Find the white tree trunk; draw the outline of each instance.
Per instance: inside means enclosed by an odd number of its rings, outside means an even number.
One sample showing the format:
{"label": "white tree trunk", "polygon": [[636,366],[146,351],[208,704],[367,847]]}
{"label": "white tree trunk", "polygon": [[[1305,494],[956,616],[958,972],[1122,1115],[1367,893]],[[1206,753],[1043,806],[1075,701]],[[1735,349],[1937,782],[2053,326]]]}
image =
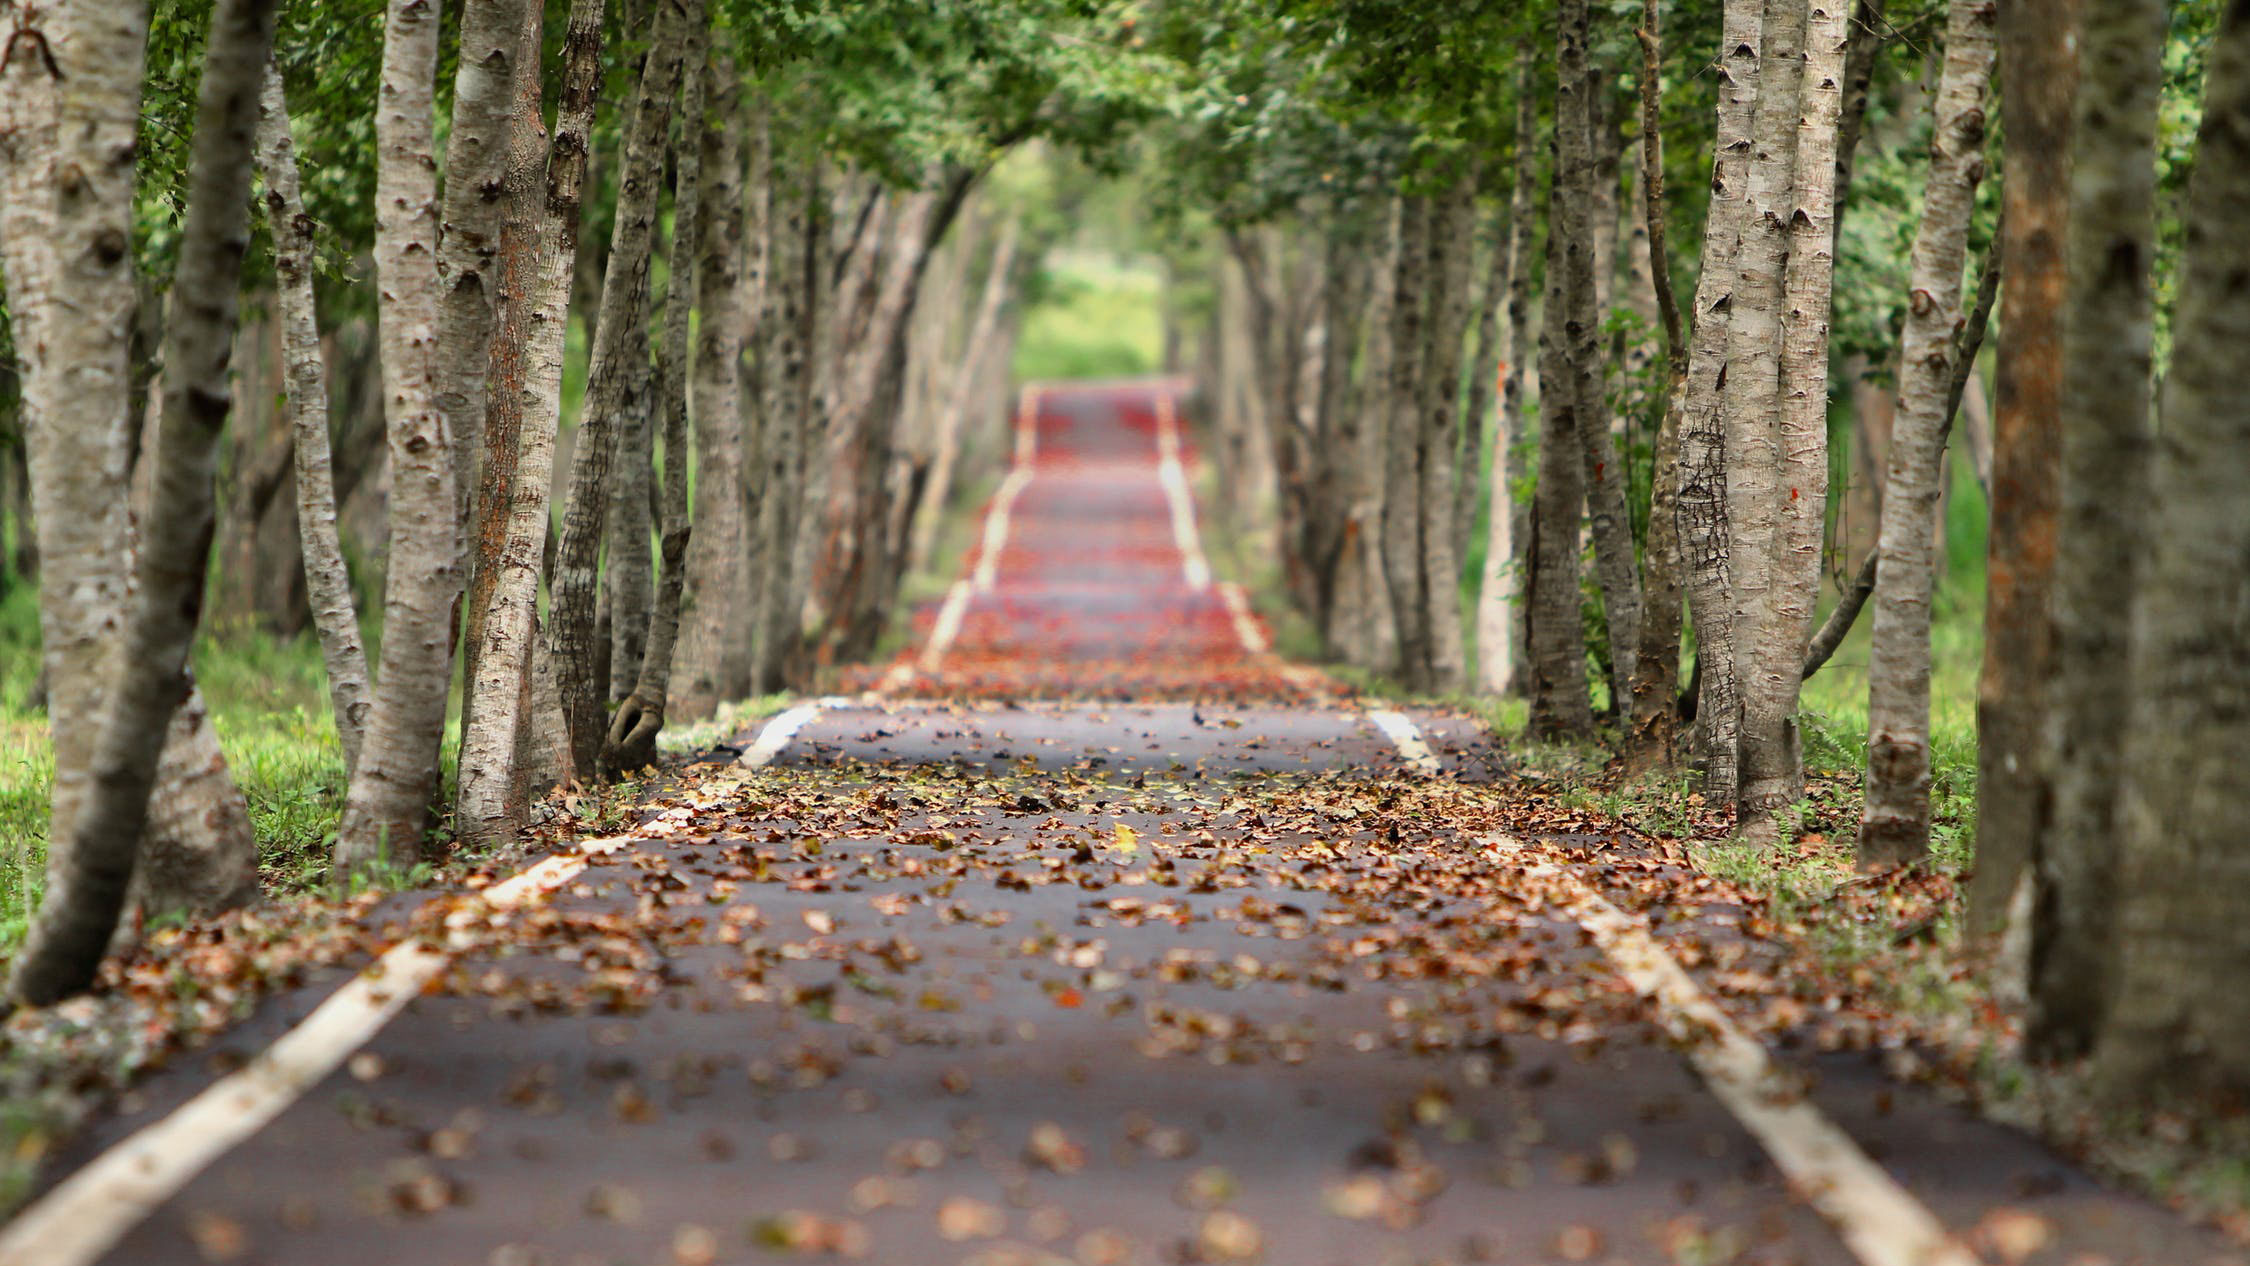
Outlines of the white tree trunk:
{"label": "white tree trunk", "polygon": [[437,229],[433,120],[440,15],[421,0],[389,0],[377,114],[376,265],[384,391],[392,482],[384,631],[374,704],[335,846],[338,878],[381,861],[405,862],[418,857],[437,771],[446,711],[454,598],[459,590],[460,554],[452,438],[439,402],[439,291],[435,260]]}
{"label": "white tree trunk", "polygon": [[1858,856],[1865,867],[1906,862],[1928,851],[1930,805],[1929,698],[1931,594],[1942,433],[1953,371],[1953,331],[1962,319],[1962,274],[1975,188],[1984,173],[1985,99],[1995,50],[1994,12],[1989,0],[1951,0],[1944,68],[1939,82],[1923,213],[1912,256],[1907,320],[1901,343],[1900,402],[1886,479],[1869,671],[1869,760]]}

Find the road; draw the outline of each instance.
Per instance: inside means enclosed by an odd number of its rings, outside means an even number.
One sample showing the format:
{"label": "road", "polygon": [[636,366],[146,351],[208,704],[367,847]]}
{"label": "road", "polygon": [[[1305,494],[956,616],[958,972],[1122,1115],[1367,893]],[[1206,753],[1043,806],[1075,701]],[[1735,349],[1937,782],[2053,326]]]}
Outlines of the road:
{"label": "road", "polygon": [[0,1253],[9,1266],[71,1263],[702,1263],[837,1259],[913,1266],[1162,1263],[2037,1263],[2241,1266],[2240,1252],[2145,1201],[2107,1191],[2036,1142],[1884,1075],[1868,1055],[1790,1043],[1738,981],[1787,968],[1736,907],[1655,843],[1568,822],[1512,787],[1489,740],[1465,718],[1355,702],[1315,670],[1278,659],[1240,592],[1211,576],[1169,383],[1045,387],[1026,394],[1014,457],[952,591],[918,615],[916,644],[863,674],[866,692],[801,705],[688,772],[628,833],[566,852],[511,886],[436,897],[400,920],[405,948],[343,999],[332,980],[276,999],[212,1050],[159,1075],[66,1151]]}

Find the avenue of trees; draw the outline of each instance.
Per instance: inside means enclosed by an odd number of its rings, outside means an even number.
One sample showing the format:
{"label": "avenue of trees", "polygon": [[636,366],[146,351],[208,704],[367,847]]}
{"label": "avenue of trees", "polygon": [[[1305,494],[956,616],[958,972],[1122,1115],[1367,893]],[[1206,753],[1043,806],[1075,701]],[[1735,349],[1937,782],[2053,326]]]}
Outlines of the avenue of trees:
{"label": "avenue of trees", "polygon": [[[129,911],[217,910],[256,893],[252,827],[188,665],[205,607],[318,640],[349,784],[333,847],[336,875],[417,859],[436,840],[507,844],[545,792],[646,767],[665,724],[868,657],[958,488],[969,434],[1003,413],[1023,303],[1091,180],[1136,181],[1152,251],[1166,262],[1174,363],[1200,371],[1203,452],[1242,504],[1324,652],[1422,693],[1522,694],[1533,737],[1607,741],[1631,778],[1688,774],[1751,842],[1779,841],[1805,791],[1799,693],[1861,618],[1870,626],[1862,865],[1911,865],[1930,849],[1932,631],[1948,453],[1970,455],[1990,502],[1974,924],[2028,928],[2034,1048],[2091,1065],[2120,1102],[2172,1085],[2250,1092],[2250,854],[2231,830],[2250,803],[2233,763],[2250,742],[2250,413],[2223,380],[2250,327],[2250,7],[2160,0],[1280,0],[987,0],[761,5],[745,0],[289,0],[11,4],[0,84],[0,258],[7,312],[6,576],[37,581],[44,689],[55,758],[44,902],[9,980],[15,999],[41,1004],[86,988]],[[1031,199],[995,174],[1024,158],[1051,176]]]}

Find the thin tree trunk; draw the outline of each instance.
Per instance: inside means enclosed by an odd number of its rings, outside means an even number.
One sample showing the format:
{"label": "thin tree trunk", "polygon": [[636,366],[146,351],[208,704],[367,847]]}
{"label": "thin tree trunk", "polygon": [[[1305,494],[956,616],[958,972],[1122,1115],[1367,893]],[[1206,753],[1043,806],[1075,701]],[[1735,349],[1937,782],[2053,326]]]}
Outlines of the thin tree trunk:
{"label": "thin tree trunk", "polygon": [[805,456],[807,452],[819,282],[827,264],[817,247],[822,229],[815,211],[819,194],[817,159],[792,145],[787,155],[776,154],[768,248],[774,300],[770,319],[763,324],[767,373],[762,384],[760,458],[764,489],[760,528],[762,567],[757,690],[779,690],[785,682],[801,639],[799,549],[807,501]]}
{"label": "thin tree trunk", "polygon": [[740,362],[757,299],[754,277],[746,277],[745,224],[741,172],[743,133],[761,124],[741,116],[739,80],[732,57],[721,54],[712,62],[710,118],[690,118],[693,141],[701,147],[702,201],[696,271],[699,321],[691,399],[696,447],[695,530],[688,547],[686,588],[693,603],[684,613],[677,668],[685,683],[673,710],[697,716],[749,692],[752,627],[743,617],[750,572],[756,561],[746,523],[754,497],[745,476],[747,442]]}
{"label": "thin tree trunk", "polygon": [[1887,473],[1869,676],[1869,761],[1858,853],[1862,866],[1891,866],[1918,858],[1928,849],[1931,777],[1928,726],[1930,609],[1941,431],[1953,365],[1952,331],[1961,318],[1961,277],[1974,190],[1984,170],[1985,94],[1994,55],[1994,9],[1988,0],[1951,0],[1944,69],[1935,100],[1930,166],[1912,260],[1908,314],[1901,344],[1900,407]]}
{"label": "thin tree trunk", "polygon": [[[679,626],[688,548],[692,535],[688,482],[688,391],[691,305],[695,296],[702,206],[700,129],[706,126],[705,109],[710,71],[705,50],[708,36],[703,0],[687,0],[689,27],[683,74],[682,143],[677,150],[673,232],[666,252],[669,269],[660,354],[659,412],[663,426],[664,461],[659,548],[661,569],[658,589],[636,682],[612,719],[604,750],[604,765],[617,774],[651,765],[669,701],[669,682]],[[739,425],[738,412],[728,423]]]}
{"label": "thin tree trunk", "polygon": [[[546,536],[565,347],[589,141],[599,87],[604,0],[574,0],[566,34],[556,128],[551,144],[542,133],[538,76],[519,76],[497,271],[495,326],[483,434],[487,455],[477,495],[478,568],[468,604],[477,648],[465,703],[460,769],[459,832],[464,839],[485,844],[512,841],[520,829],[524,783],[536,763],[531,711],[553,694],[553,672],[535,673],[536,598]],[[526,16],[524,47],[539,47],[541,14],[535,6]],[[567,777],[571,771],[548,768],[538,772]]]}
{"label": "thin tree trunk", "polygon": [[[1591,735],[1593,723],[1580,616],[1579,534],[1584,496],[1585,461],[1577,433],[1580,398],[1570,365],[1568,277],[1573,246],[1584,255],[1583,224],[1568,207],[1563,173],[1576,159],[1571,155],[1568,124],[1557,126],[1556,176],[1550,189],[1543,326],[1540,342],[1540,406],[1539,471],[1532,514],[1529,631],[1531,675],[1529,730],[1537,739]],[[1583,5],[1566,3],[1558,18],[1562,41],[1584,40]]]}
{"label": "thin tree trunk", "polygon": [[648,360],[645,330],[651,245],[662,175],[662,159],[681,63],[682,34],[677,5],[658,5],[649,50],[626,122],[617,207],[578,434],[573,451],[560,540],[551,577],[546,645],[553,662],[573,767],[582,777],[595,773],[607,721],[595,661],[594,624],[599,544],[602,538],[617,419],[634,365]]}
{"label": "thin tree trunk", "polygon": [[[2150,390],[2157,218],[2156,165],[2168,6],[2159,0],[2086,5],[2078,44],[2080,79],[2074,128],[2061,402],[2061,513],[2053,598],[2055,634],[2048,756],[2053,776],[2053,820],[2034,857],[2037,893],[2031,941],[2029,1047],[2040,1058],[2071,1058],[2088,1052],[2101,1032],[2114,990],[2120,778],[2123,765],[2118,736],[2128,732],[2140,683],[2124,670],[2132,654],[2133,606],[2119,595],[2135,594],[2149,508]],[[2223,470],[2220,453],[2193,453]]]}
{"label": "thin tree trunk", "polygon": [[[604,608],[608,620],[606,689],[600,692],[611,709],[622,703],[637,681],[649,630],[654,594],[654,570],[649,548],[653,523],[655,429],[661,406],[655,366],[645,354],[631,360],[625,371],[627,379],[618,405],[604,528],[607,539],[602,577]],[[636,348],[644,344],[645,337],[633,341]]]}
{"label": "thin tree trunk", "polygon": [[1583,0],[1563,0],[1558,8],[1557,187],[1566,223],[1562,255],[1565,265],[1562,378],[1543,378],[1545,396],[1570,391],[1575,397],[1566,434],[1579,446],[1584,465],[1583,488],[1611,654],[1610,704],[1622,716],[1637,653],[1640,599],[1631,524],[1625,501],[1625,469],[1612,438],[1606,388],[1607,339],[1602,335],[1615,243],[1602,241],[1615,226],[1614,179],[1606,190],[1598,176],[1605,155],[1615,148],[1599,98],[1602,82],[1587,67],[1588,14]]}
{"label": "thin tree trunk", "polygon": [[1518,53],[1516,68],[1515,158],[1507,240],[1500,246],[1505,268],[1505,367],[1501,372],[1500,407],[1493,431],[1488,482],[1486,548],[1479,591],[1477,623],[1479,687],[1496,697],[1516,690],[1524,649],[1517,633],[1523,619],[1518,611],[1521,574],[1517,559],[1523,543],[1516,539],[1515,474],[1514,447],[1523,430],[1524,363],[1528,350],[1530,280],[1538,178],[1533,56],[1528,48]]}
{"label": "thin tree trunk", "polygon": [[1729,317],[1729,341],[1721,417],[1724,436],[1733,611],[1733,658],[1741,705],[1738,742],[1737,827],[1754,838],[1771,841],[1773,811],[1791,799],[1790,754],[1777,676],[1795,685],[1803,636],[1778,644],[1771,609],[1778,599],[1775,576],[1785,499],[1781,491],[1784,441],[1781,436],[1783,323],[1787,269],[1793,264],[1791,218],[1800,178],[1798,158],[1808,16],[1806,0],[1772,0],[1762,33],[1761,80],[1752,134],[1748,205]]}
{"label": "thin tree trunk", "polygon": [[391,471],[390,540],[380,672],[368,727],[334,848],[338,880],[370,864],[418,858],[438,768],[447,701],[453,606],[459,587],[459,539],[452,438],[439,402],[439,288],[435,262],[438,214],[433,161],[433,88],[439,44],[439,15],[419,0],[389,0],[377,121],[376,270],[381,294],[380,331]]}
{"label": "thin tree trunk", "polygon": [[1672,280],[1667,244],[1666,199],[1660,119],[1661,33],[1659,0],[1644,0],[1643,22],[1637,33],[1644,54],[1640,86],[1642,146],[1639,165],[1650,292],[1663,337],[1665,368],[1660,417],[1655,432],[1649,515],[1643,569],[1644,606],[1637,669],[1632,682],[1632,718],[1623,753],[1629,771],[1670,770],[1677,761],[1678,674],[1683,594],[1677,512],[1681,423],[1689,355]]}
{"label": "thin tree trunk", "polygon": [[1786,220],[1788,234],[1776,421],[1779,483],[1770,506],[1775,525],[1768,562],[1768,587],[1754,638],[1755,654],[1739,668],[1744,706],[1737,827],[1752,838],[1772,839],[1778,832],[1777,814],[1804,795],[1796,717],[1806,641],[1812,630],[1821,579],[1828,477],[1829,324],[1833,271],[1833,181],[1847,38],[1846,0],[1810,0],[1805,17],[1796,127],[1795,188]]}
{"label": "thin tree trunk", "polygon": [[975,313],[961,351],[960,362],[949,383],[934,428],[934,457],[925,494],[925,512],[916,520],[910,554],[915,563],[928,557],[938,523],[948,506],[961,447],[961,430],[983,367],[991,357],[1002,311],[1014,293],[1017,251],[1021,233],[1021,218],[1012,212],[1003,212],[1005,217],[988,264]]}
{"label": "thin tree trunk", "polygon": [[[1511,266],[1512,224],[1502,219],[1483,235],[1490,239],[1486,277],[1478,297],[1475,352],[1469,368],[1459,447],[1459,466],[1452,499],[1451,528],[1455,557],[1466,562],[1471,547],[1481,495],[1486,490],[1484,464],[1504,354],[1502,318],[1506,306]],[[1493,466],[1491,478],[1504,481],[1504,466]]]}
{"label": "thin tree trunk", "polygon": [[[147,532],[139,553],[138,598],[103,709],[85,797],[61,849],[68,880],[47,895],[16,964],[9,989],[19,1001],[42,1006],[90,986],[124,905],[173,713],[189,693],[188,658],[200,617],[215,521],[214,481],[221,434],[229,408],[228,371],[248,228],[248,203],[259,90],[272,44],[273,0],[221,0],[212,11],[190,160],[187,210],[181,229],[173,308],[166,329],[163,422],[152,458],[153,492]],[[213,856],[217,870],[192,877],[205,906],[240,901],[256,890],[254,858]],[[132,74],[111,83],[137,97],[140,53],[112,45],[110,70]],[[130,274],[126,252],[112,267]],[[130,150],[121,164],[130,178]]]}
{"label": "thin tree trunk", "polygon": [[1429,685],[1440,692],[1459,689],[1466,673],[1460,605],[1460,568],[1454,547],[1456,454],[1459,444],[1462,361],[1472,287],[1476,181],[1471,173],[1462,175],[1440,201],[1430,240],[1430,348],[1426,355],[1419,406],[1422,428],[1418,442],[1419,474],[1416,529],[1420,559],[1418,582],[1430,644]]}
{"label": "thin tree trunk", "polygon": [[1885,13],[1887,0],[1858,0],[1851,26],[1844,76],[1842,110],[1839,121],[1834,185],[1835,201],[1833,231],[1840,246],[1859,142],[1863,132],[1876,58],[1887,43],[1886,33],[1890,28]]}
{"label": "thin tree trunk", "polygon": [[1742,234],[1750,217],[1748,194],[1752,128],[1760,89],[1762,0],[1725,0],[1720,48],[1717,118],[1710,200],[1694,304],[1693,329],[1680,425],[1679,541],[1697,644],[1697,756],[1707,802],[1732,804],[1738,789],[1740,694],[1735,668],[1735,626],[1732,587],[1732,542],[1728,514],[1728,449],[1721,421],[1723,372],[1726,364]]}
{"label": "thin tree trunk", "polygon": [[1428,689],[1432,674],[1432,647],[1428,613],[1419,582],[1418,509],[1419,476],[1416,449],[1422,429],[1419,406],[1426,333],[1429,199],[1418,195],[1404,197],[1400,202],[1387,405],[1385,409],[1382,544],[1384,571],[1397,630],[1398,674],[1410,690]]}
{"label": "thin tree trunk", "polygon": [[2061,468],[2059,419],[2064,365],[2062,332],[2069,287],[2065,254],[2070,182],[2070,123],[2078,71],[2075,40],[2079,0],[2058,0],[2037,10],[2011,4],[2000,11],[1999,39],[2003,129],[2003,226],[1998,246],[2008,277],[2001,319],[1986,578],[1985,653],[1978,688],[1977,862],[1970,889],[1970,925],[1985,935],[1999,931],[2049,815],[2049,780],[2041,749],[2054,641],[2052,606]]}
{"label": "thin tree trunk", "polygon": [[2132,711],[2119,804],[2121,882],[2107,896],[2118,903],[2114,1002],[2097,1045],[2097,1082],[2113,1101],[2132,1109],[2242,1102],[2250,1095],[2250,994],[2241,985],[2250,954],[2250,851],[2241,846],[2250,797],[2239,763],[2250,738],[2250,514],[2244,514],[2243,490],[2250,487],[2250,416],[2241,395],[2241,350],[2250,343],[2250,243],[2238,220],[2250,192],[2250,7],[2227,5],[2211,46],[2197,153],[2184,213],[2185,237],[2161,436],[2149,462],[2148,543],[2135,594]]}
{"label": "thin tree trunk", "polygon": [[325,360],[320,345],[312,280],[314,223],[304,210],[281,75],[270,63],[264,75],[258,153],[266,190],[267,219],[273,239],[277,305],[287,372],[287,402],[294,439],[296,500],[305,571],[337,731],[348,776],[356,767],[371,699],[356,600],[338,532]]}

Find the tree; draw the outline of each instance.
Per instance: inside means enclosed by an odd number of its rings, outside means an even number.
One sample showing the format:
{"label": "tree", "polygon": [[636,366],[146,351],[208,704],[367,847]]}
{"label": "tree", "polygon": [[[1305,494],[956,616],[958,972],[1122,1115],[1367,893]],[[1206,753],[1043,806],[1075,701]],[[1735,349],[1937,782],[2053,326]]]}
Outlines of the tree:
{"label": "tree", "polygon": [[[174,306],[165,336],[163,410],[156,452],[142,457],[156,467],[146,537],[139,552],[137,604],[114,664],[82,800],[59,854],[64,882],[49,891],[17,962],[9,990],[19,1001],[42,1006],[90,985],[127,897],[173,712],[188,693],[187,661],[201,612],[215,518],[214,475],[220,436],[230,404],[227,380],[242,265],[248,244],[247,209],[258,101],[272,42],[272,0],[220,0],[214,7],[199,95],[187,218],[181,229]],[[114,72],[110,88],[138,87],[140,53],[119,43],[106,46],[114,61],[77,69]],[[255,879],[236,868],[214,878],[240,895]],[[110,28],[119,37],[137,34],[128,23]]]}
{"label": "tree", "polygon": [[2043,754],[2045,715],[2054,639],[2052,611],[2061,474],[2060,416],[2064,373],[2063,328],[2069,289],[2065,253],[2071,180],[2071,116],[2078,75],[2076,49],[2079,0],[2060,0],[2039,10],[2019,5],[2003,6],[1998,30],[2003,149],[2002,255],[2008,279],[2001,306],[1986,582],[1985,645],[1978,695],[1978,848],[1970,911],[1973,924],[1987,934],[1999,928],[2028,869],[2030,853],[2048,821],[2050,790]]}
{"label": "tree", "polygon": [[2029,1046],[2047,1059],[2083,1055],[2094,1045],[2113,994],[2119,776],[2136,683],[2129,673],[2133,604],[2120,598],[2136,593],[2147,515],[2157,204],[2156,164],[2164,48],[2169,5],[2150,0],[2083,5],[2067,238],[2068,282],[2060,412],[2062,494],[2053,600],[2055,638],[2048,742],[2053,776],[2052,829],[2034,845],[2037,891],[2031,939]]}
{"label": "tree", "polygon": [[1930,606],[1941,437],[1954,358],[1953,330],[1961,321],[1962,274],[1974,191],[1984,172],[1985,95],[1994,55],[1994,7],[1986,0],[1950,0],[1944,65],[1933,103],[1934,123],[1922,214],[1913,249],[1907,323],[1902,337],[1899,404],[1886,480],[1870,665],[1868,764],[1858,855],[1862,866],[1890,866],[1921,856],[1928,848],[1930,801],[1929,702]]}
{"label": "tree", "polygon": [[381,89],[377,110],[376,276],[381,295],[382,370],[391,476],[391,556],[386,576],[384,630],[374,702],[335,844],[334,863],[340,876],[378,862],[411,860],[418,855],[438,770],[445,715],[460,558],[453,441],[440,401],[439,284],[436,269],[438,219],[433,130],[433,89],[439,46],[439,15],[419,0],[388,0]]}
{"label": "tree", "polygon": [[2242,496],[2250,482],[2250,413],[2240,392],[2240,351],[2250,340],[2250,241],[2238,219],[2250,193],[2250,7],[2227,5],[2212,44],[2196,159],[2183,216],[2185,235],[2161,434],[2150,455],[2147,548],[2132,597],[2132,702],[2118,805],[2120,883],[2113,890],[2120,950],[2110,977],[2116,982],[2095,1053],[2100,1084],[2112,1101],[2143,1108],[2170,1098],[2239,1103],[2250,1090],[2250,998],[2241,987],[2243,966],[2250,961],[2250,856],[2240,832],[2250,802],[2238,757],[2250,740],[2250,521]]}

